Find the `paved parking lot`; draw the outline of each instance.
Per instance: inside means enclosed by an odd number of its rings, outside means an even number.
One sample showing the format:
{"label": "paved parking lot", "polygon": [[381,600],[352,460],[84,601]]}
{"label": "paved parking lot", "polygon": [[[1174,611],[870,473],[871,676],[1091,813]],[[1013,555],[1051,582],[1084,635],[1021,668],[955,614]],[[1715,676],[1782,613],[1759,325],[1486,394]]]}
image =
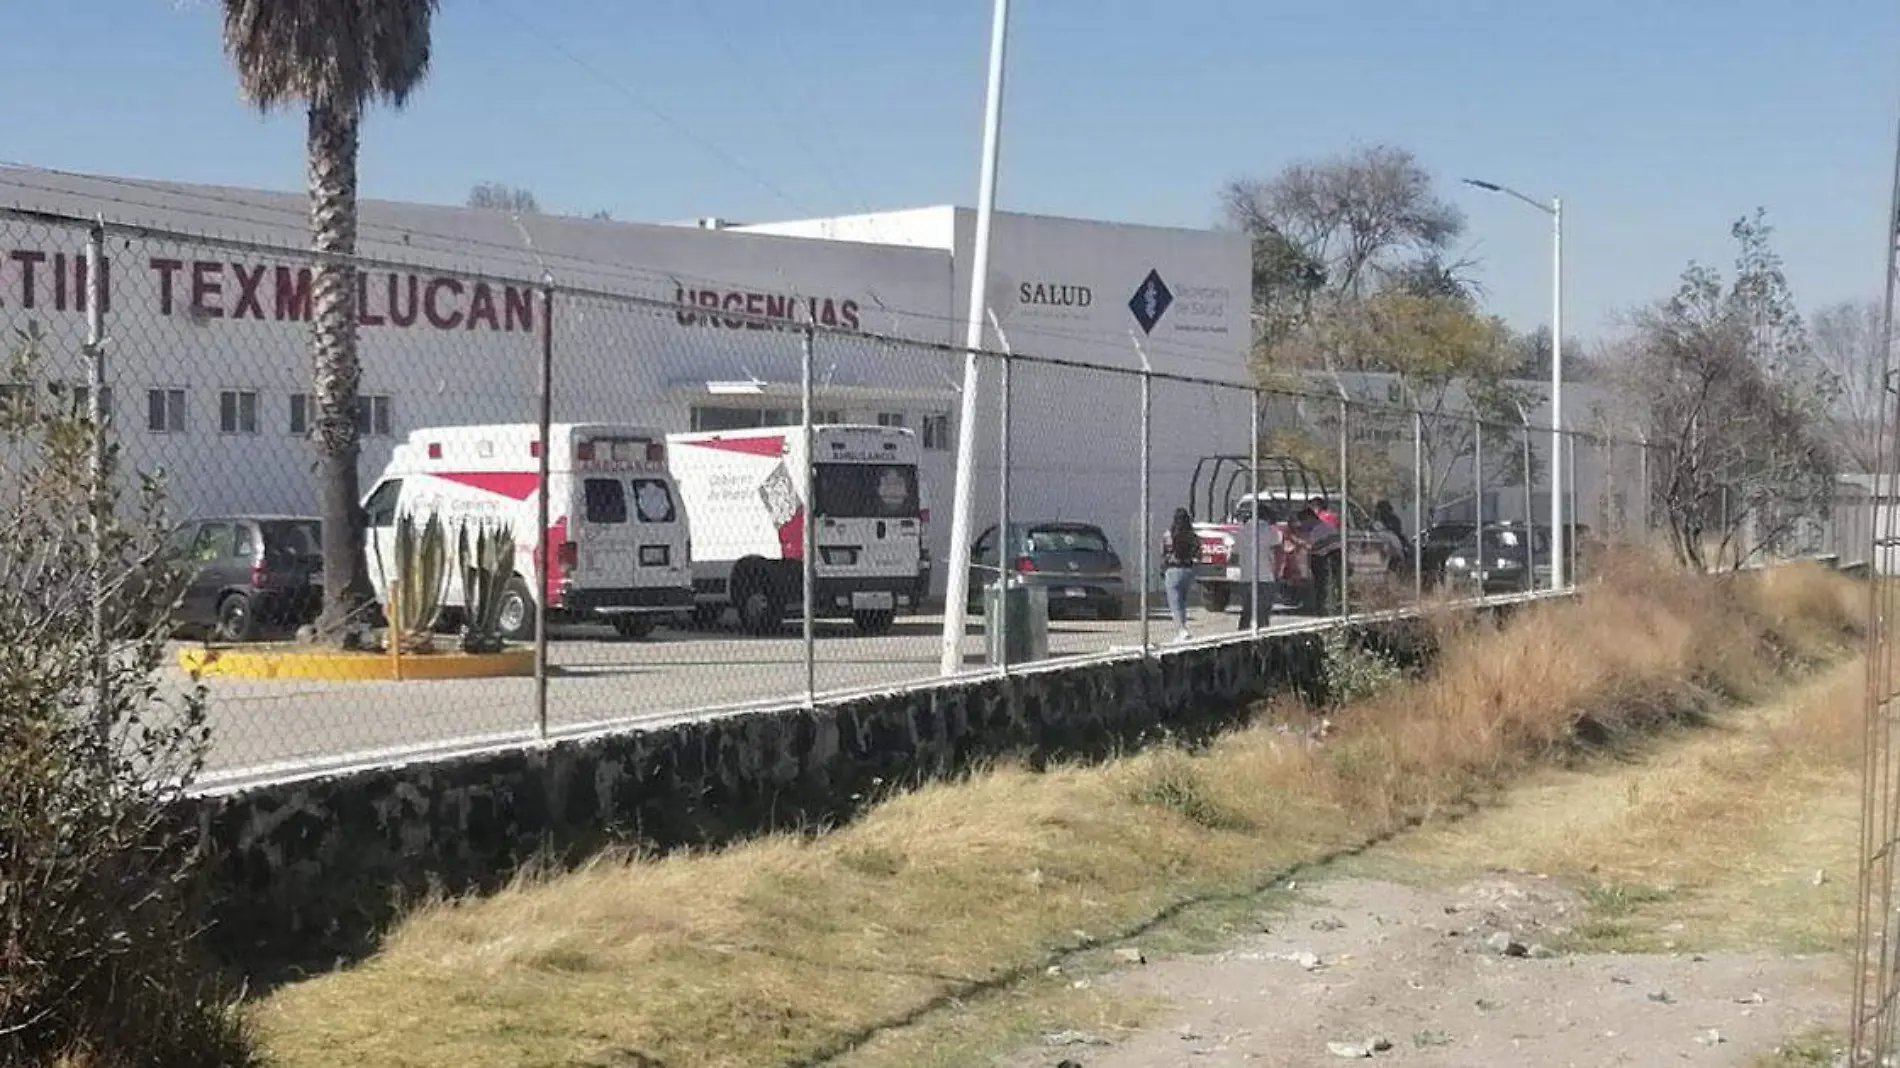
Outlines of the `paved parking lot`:
{"label": "paved parking lot", "polygon": [[[315,763],[387,759],[405,750],[483,739],[499,742],[536,734],[533,679],[387,683],[262,682],[207,678],[209,713],[215,734],[208,778],[268,775]],[[605,627],[551,628],[548,714],[550,730],[664,719],[735,706],[794,701],[806,691],[807,671],[797,622],[781,636],[758,638],[727,633],[662,630],[644,641],[621,640]],[[891,634],[859,637],[848,623],[820,623],[813,682],[820,693],[893,686],[937,677],[941,617],[901,617]],[[1048,644],[1052,657],[1097,654],[1139,647],[1139,621],[1052,620]],[[1239,620],[1235,611],[1216,616],[1196,608],[1190,624],[1197,638],[1235,632]],[[965,644],[965,663],[978,668],[983,648],[979,618]],[[1164,612],[1158,610],[1149,632],[1155,643],[1173,641],[1173,626]],[[188,685],[188,676],[173,668],[173,685]]]}

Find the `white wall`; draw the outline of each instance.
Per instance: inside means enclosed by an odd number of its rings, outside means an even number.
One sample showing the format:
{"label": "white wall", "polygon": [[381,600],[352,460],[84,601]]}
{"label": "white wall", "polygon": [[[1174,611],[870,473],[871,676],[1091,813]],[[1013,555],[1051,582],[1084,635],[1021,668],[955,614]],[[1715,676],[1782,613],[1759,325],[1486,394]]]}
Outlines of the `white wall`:
{"label": "white wall", "polygon": [[[604,297],[557,297],[554,324],[556,419],[616,419],[685,430],[689,406],[709,381],[755,377],[796,387],[800,361],[799,335],[694,316],[684,325],[674,301],[703,290],[761,311],[799,298],[868,333],[910,332],[948,317],[951,263],[942,251],[811,242],[781,237],[548,217],[515,220],[497,213],[414,205],[364,204],[361,252],[419,266],[393,272],[398,314],[412,325],[391,325],[390,270],[367,272],[361,341],[364,393],[391,396],[392,436],[368,438],[362,467],[366,481],[381,467],[390,445],[413,427],[437,423],[533,420],[543,307],[534,283],[546,272],[563,284],[650,298],[657,306]],[[164,469],[177,511],[315,511],[311,449],[288,431],[290,397],[309,390],[308,324],[277,308],[277,267],[294,283],[296,255],[278,256],[114,230],[109,246],[109,372],[119,435],[132,465]],[[306,245],[304,198],[286,194],[47,176],[39,172],[0,170],[0,204],[296,248]],[[55,254],[74,264],[85,243],[80,229],[0,218],[0,330],[36,324],[48,334],[49,366],[57,377],[79,376],[84,319],[72,292],[55,293],[49,279]],[[821,339],[817,360],[825,386],[862,395],[916,386],[916,375],[892,374],[887,347],[856,340],[848,329]],[[146,391],[156,385],[185,391],[185,432],[159,435],[147,431]],[[219,392],[224,389],[257,393],[257,434],[219,433]],[[32,307],[26,307],[26,258],[38,253]],[[412,283],[419,299],[435,293],[435,319],[408,303]],[[463,271],[517,280],[476,284]],[[255,302],[243,300],[241,281],[254,281]]]}
{"label": "white wall", "polygon": [[[992,231],[989,306],[1002,333],[985,324],[984,346],[1059,360],[1133,370],[1141,367],[1137,338],[1156,371],[1238,383],[1248,382],[1250,249],[1243,235],[997,212]],[[1102,525],[1131,561],[1139,551],[1140,387],[1134,376],[1022,362],[1013,369],[1011,385],[1011,511],[1014,518],[1061,518]],[[1150,515],[1157,532],[1174,508],[1185,503],[1194,462],[1204,454],[1246,451],[1250,424],[1246,392],[1162,381],[1154,385]],[[746,229],[829,239],[952,249],[955,271],[951,337],[963,339],[976,218],[970,209],[940,207],[892,213],[753,225]],[[998,512],[999,374],[986,364],[979,396],[977,528],[994,522]],[[1129,306],[1152,270],[1171,293],[1171,302],[1147,332]],[[951,472],[945,455],[933,473],[940,515],[946,515]],[[947,522],[935,523],[933,553],[947,555]],[[941,364],[960,377],[959,359]]]}

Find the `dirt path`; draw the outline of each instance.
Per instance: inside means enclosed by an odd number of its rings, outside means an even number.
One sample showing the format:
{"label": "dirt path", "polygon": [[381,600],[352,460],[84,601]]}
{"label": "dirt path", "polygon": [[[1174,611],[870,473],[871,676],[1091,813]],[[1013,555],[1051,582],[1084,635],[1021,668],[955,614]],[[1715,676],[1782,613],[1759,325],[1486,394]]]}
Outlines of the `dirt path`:
{"label": "dirt path", "polygon": [[1793,1035],[1836,1022],[1840,966],[1830,957],[1782,957],[1765,954],[1571,954],[1554,948],[1572,940],[1588,908],[1578,895],[1545,878],[1499,873],[1445,892],[1367,878],[1329,882],[1259,933],[1218,954],[1151,963],[1106,980],[1110,992],[1164,999],[1169,1006],[1145,1029],[1117,1041],[1080,1031],[1046,1034],[1043,1046],[1007,1062],[1025,1068],[1070,1064],[1098,1068],[1328,1065],[1352,1058],[1419,1066],[1449,1066],[1746,1065]]}
{"label": "dirt path", "polygon": [[1731,714],[1709,729],[1683,733],[1627,762],[1536,774],[1474,817],[1412,833],[1259,908],[1211,953],[1167,955],[1134,966],[1125,947],[1119,967],[1072,984],[1095,1003],[1146,1006],[1091,1029],[1042,1031],[1037,1042],[998,1062],[1019,1068],[1197,1065],[1306,1066],[1359,1060],[1421,1066],[1828,1065],[1845,1008],[1857,794],[1850,770],[1859,670],[1849,665],[1804,685],[1777,702]]}

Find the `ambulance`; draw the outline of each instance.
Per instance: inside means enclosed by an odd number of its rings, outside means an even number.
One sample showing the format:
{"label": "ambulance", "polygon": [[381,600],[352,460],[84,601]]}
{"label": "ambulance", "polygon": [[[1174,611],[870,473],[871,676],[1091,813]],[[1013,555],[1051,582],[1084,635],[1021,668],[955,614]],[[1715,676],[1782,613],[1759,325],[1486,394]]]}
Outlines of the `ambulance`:
{"label": "ambulance", "polygon": [[[693,607],[689,528],[667,460],[667,447],[661,432],[634,426],[599,423],[554,424],[549,428],[548,541],[554,557],[547,568],[539,567],[538,500],[541,443],[535,423],[419,428],[397,447],[364,501],[369,571],[380,603],[386,603],[385,581],[375,564],[378,548],[384,561],[394,561],[396,520],[403,515],[441,514],[450,537],[452,573],[457,533],[465,521],[500,521],[512,528],[516,549],[516,574],[504,592],[499,622],[505,639],[526,642],[536,635],[535,597],[544,595],[549,620],[606,622],[628,638],[646,637],[660,621],[685,615]],[[453,573],[444,603],[445,615],[453,618],[464,606],[461,576]]]}
{"label": "ambulance", "polygon": [[815,618],[849,618],[863,634],[886,633],[899,613],[920,608],[927,584],[926,524],[919,470],[921,449],[913,429],[864,425],[819,425],[812,427],[809,455],[799,426],[674,434],[668,437],[670,459],[694,533],[693,578],[696,622],[707,626],[734,608],[741,627],[752,633],[774,632],[803,601],[804,525],[807,508],[813,515]]}

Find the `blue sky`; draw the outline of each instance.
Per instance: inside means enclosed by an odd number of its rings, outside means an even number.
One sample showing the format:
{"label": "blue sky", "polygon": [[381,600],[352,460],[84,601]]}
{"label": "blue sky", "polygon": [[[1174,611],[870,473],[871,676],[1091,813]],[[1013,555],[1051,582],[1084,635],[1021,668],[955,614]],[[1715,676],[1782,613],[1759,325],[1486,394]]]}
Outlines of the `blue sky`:
{"label": "blue sky", "polygon": [[[1015,0],[1000,201],[1008,209],[1179,225],[1212,225],[1220,183],[1365,144],[1388,141],[1415,150],[1469,212],[1466,253],[1480,259],[1492,307],[1521,328],[1547,321],[1547,224],[1527,207],[1456,186],[1457,176],[1475,175],[1566,200],[1569,326],[1597,336],[1617,310],[1668,292],[1688,259],[1728,263],[1727,223],[1758,205],[1768,207],[1795,289],[1807,305],[1877,293],[1900,78],[1900,8],[1886,0],[1834,0],[1807,6],[1767,0],[1428,0],[1291,4],[1281,0]],[[458,203],[475,180],[496,180],[533,189],[545,208],[662,221],[714,214],[751,221],[974,199],[989,5],[985,0],[696,0],[449,0],[439,17],[433,78],[405,113],[376,113],[366,133],[362,170],[366,196]],[[299,117],[260,118],[240,102],[220,49],[214,0],[106,0],[52,5],[0,0],[7,33],[0,36],[0,159],[62,169],[291,189],[303,181]]]}

